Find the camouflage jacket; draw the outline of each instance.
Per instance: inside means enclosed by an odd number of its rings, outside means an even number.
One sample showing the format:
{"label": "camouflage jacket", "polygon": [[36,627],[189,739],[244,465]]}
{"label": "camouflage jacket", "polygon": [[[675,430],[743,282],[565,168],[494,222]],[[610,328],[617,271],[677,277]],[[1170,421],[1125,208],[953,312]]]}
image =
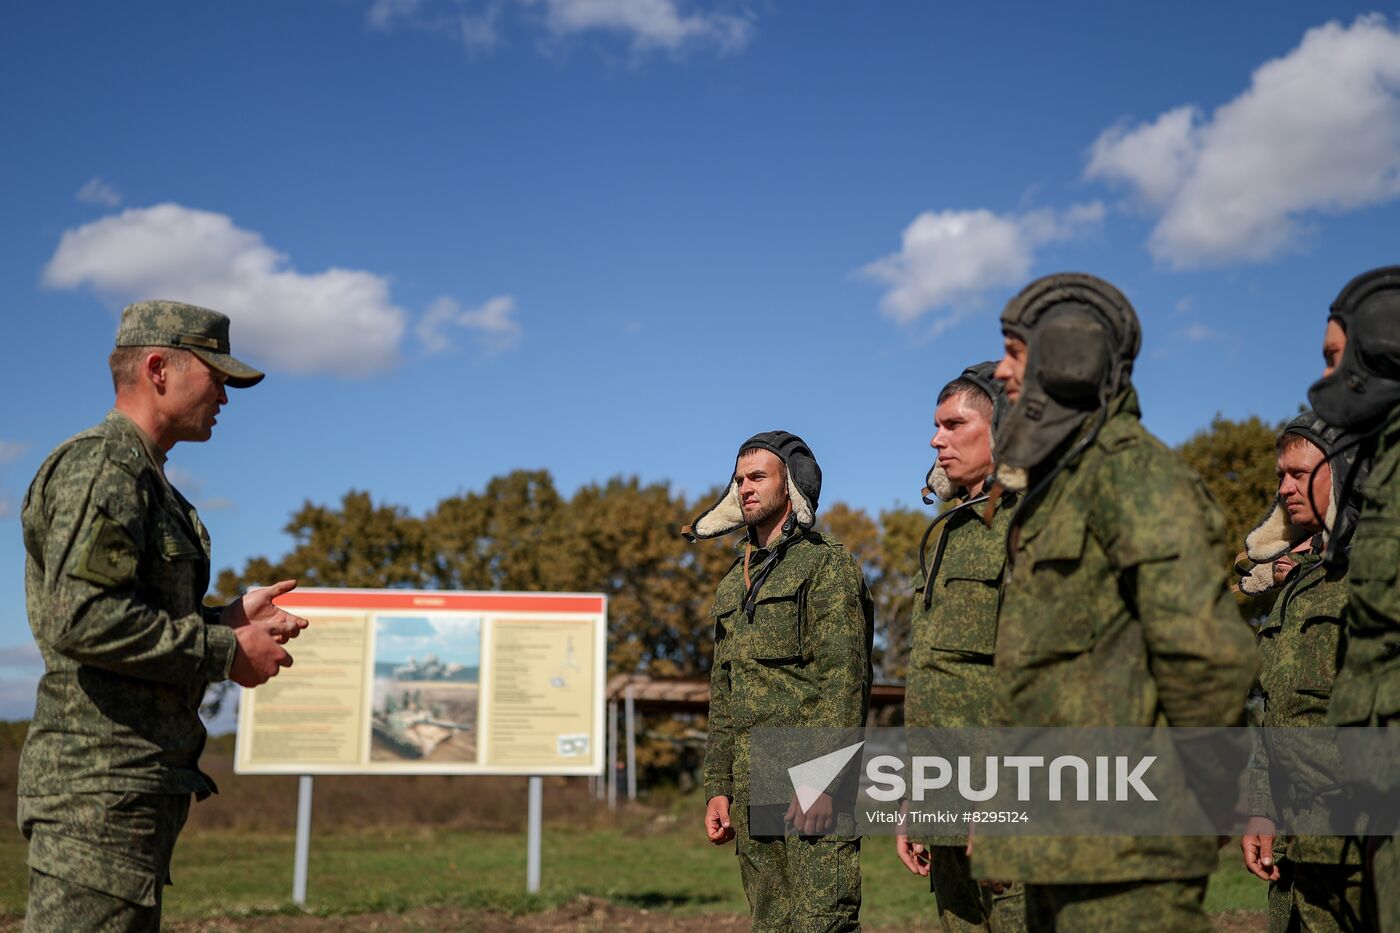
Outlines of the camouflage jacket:
{"label": "camouflage jacket", "polygon": [[1006,557],[1006,536],[1013,512],[1009,507],[998,512],[991,528],[986,526],[973,506],[948,519],[943,528],[943,555],[935,576],[932,595],[925,610],[925,583],[921,575],[916,578],[911,633],[911,649],[906,684],[905,721],[907,726],[923,728],[987,727],[996,725],[993,709],[996,696],[993,663],[996,640],[998,595]]}
{"label": "camouflage jacket", "polygon": [[196,767],[207,736],[197,710],[208,682],[227,678],[236,651],[233,631],[217,623],[219,611],[202,606],[210,572],[209,538],[192,505],[171,486],[163,474],[164,456],[135,424],[114,410],[101,424],[60,444],[41,466],[25,498],[22,513],[29,623],[47,668],[38,685],[36,708],[21,756],[18,792],[23,795],[105,791],[208,794],[214,786]]}
{"label": "camouflage jacket", "polygon": [[[1246,696],[1257,666],[1253,639],[1227,587],[1224,520],[1208,491],[1183,460],[1143,429],[1135,392],[1130,388],[1111,404],[1110,417],[1081,458],[1057,474],[1042,495],[1024,500],[1011,531],[1012,550],[1002,592],[995,660],[1002,726],[1242,726]],[[1214,837],[987,837],[974,846],[974,873],[979,877],[1042,883],[1100,883],[1207,876],[1218,864]]]}
{"label": "camouflage jacket", "polygon": [[1400,412],[1395,413],[1382,432],[1375,462],[1361,490],[1362,507],[1350,548],[1347,605],[1344,618],[1346,646],[1329,707],[1329,722],[1339,725],[1390,725],[1400,719]]}
{"label": "camouflage jacket", "polygon": [[[990,529],[982,520],[977,506],[972,506],[945,520],[940,543],[932,545],[928,561],[931,567],[940,545],[944,551],[934,575],[933,593],[925,610],[926,587],[922,572],[916,576],[911,631],[911,648],[906,680],[905,725],[911,729],[907,741],[911,755],[936,755],[939,750],[924,747],[931,737],[917,732],[921,729],[990,727],[996,725],[994,711],[996,692],[993,660],[997,627],[997,607],[1006,554],[1006,536],[1014,509],[999,510]],[[925,845],[965,845],[965,834],[920,836]]]}
{"label": "camouflage jacket", "polygon": [[[872,678],[873,603],[859,566],[839,542],[823,534],[799,531],[761,585],[752,620],[742,607],[746,593],[742,555],[720,582],[712,611],[715,629],[705,773],[705,798],[723,795],[748,800],[748,731],[757,727],[860,727],[865,724]],[[755,549],[749,564],[755,570],[770,552]]]}
{"label": "camouflage jacket", "polygon": [[[1255,721],[1264,728],[1306,728],[1326,725],[1328,703],[1340,656],[1341,617],[1346,603],[1346,570],[1328,570],[1320,562],[1318,554],[1307,555],[1287,579],[1258,635],[1262,663],[1258,677],[1258,690],[1264,705]],[[1266,816],[1277,822],[1295,820],[1309,813],[1325,819],[1325,799],[1312,796],[1341,780],[1341,763],[1336,758],[1336,749],[1301,750],[1291,740],[1282,747],[1267,741],[1257,747],[1250,766],[1250,814]],[[1339,836],[1293,836],[1287,841],[1286,852],[1292,861],[1335,864],[1360,862],[1358,846]],[[1270,774],[1270,761],[1277,766]]]}

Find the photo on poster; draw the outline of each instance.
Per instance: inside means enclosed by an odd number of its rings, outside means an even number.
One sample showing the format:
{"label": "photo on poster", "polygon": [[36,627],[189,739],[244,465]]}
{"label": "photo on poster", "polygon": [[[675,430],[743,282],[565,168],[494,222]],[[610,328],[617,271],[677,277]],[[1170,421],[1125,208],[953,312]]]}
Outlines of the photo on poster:
{"label": "photo on poster", "polygon": [[482,619],[477,616],[395,614],[378,616],[375,622],[374,672],[370,760],[390,762],[475,762],[478,756],[477,717],[478,709]]}

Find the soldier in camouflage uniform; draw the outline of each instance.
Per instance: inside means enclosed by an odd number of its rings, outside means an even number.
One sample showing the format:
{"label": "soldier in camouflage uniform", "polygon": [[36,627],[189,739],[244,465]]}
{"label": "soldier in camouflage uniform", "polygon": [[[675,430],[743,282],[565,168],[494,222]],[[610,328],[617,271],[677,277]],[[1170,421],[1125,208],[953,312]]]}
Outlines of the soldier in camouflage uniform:
{"label": "soldier in camouflage uniform", "polygon": [[[1008,492],[1024,492],[1008,531],[1009,554],[999,613],[995,660],[1001,725],[1031,727],[1239,726],[1257,662],[1253,641],[1227,587],[1223,515],[1183,460],[1144,430],[1130,374],[1141,340],[1136,314],[1117,288],[1090,275],[1061,274],[1034,281],[1009,303],[1001,318],[1008,349],[997,371],[1014,403],[996,437],[997,468],[991,506]],[[1217,864],[1217,841],[1210,837],[978,837],[973,844],[973,871],[978,878],[1023,880],[1030,930],[1210,930],[1203,906],[1207,877]]]}
{"label": "soldier in camouflage uniform", "polygon": [[[935,415],[937,434],[930,443],[939,453],[924,490],[945,501],[962,500],[933,520],[921,544],[911,628],[912,642],[906,685],[905,722],[909,728],[984,728],[994,726],[995,687],[993,661],[997,624],[997,603],[1006,553],[1005,540],[1013,510],[1004,507],[989,528],[974,510],[987,500],[982,488],[992,471],[992,433],[1007,407],[1002,386],[993,378],[994,362],[968,368],[939,393]],[[978,883],[971,874],[965,836],[933,837],[915,842],[902,833],[896,837],[897,854],[911,871],[929,877],[936,898],[941,928],[946,931],[1018,931],[1026,929],[1023,891],[1020,883]],[[940,524],[942,528],[929,560],[928,544]],[[917,751],[917,731],[910,734],[911,753]]]}
{"label": "soldier in camouflage uniform", "polygon": [[[1287,560],[1287,575],[1268,618],[1257,633],[1262,659],[1257,688],[1262,707],[1256,721],[1264,728],[1325,727],[1328,701],[1340,656],[1341,615],[1346,604],[1346,567],[1325,565],[1321,559],[1327,533],[1338,528],[1340,463],[1337,472],[1323,458],[1338,452],[1342,433],[1307,411],[1287,425],[1276,446],[1280,484],[1277,501],[1263,523],[1248,535],[1245,552],[1257,570],[1241,582],[1241,591],[1253,594],[1273,587],[1275,561]],[[1356,837],[1309,835],[1277,836],[1277,825],[1327,824],[1327,801],[1338,794],[1343,771],[1334,749],[1313,749],[1291,741],[1281,747],[1266,741],[1257,747],[1250,774],[1250,818],[1241,841],[1246,869],[1270,883],[1270,931],[1362,931],[1361,852]]]}
{"label": "soldier in camouflage uniform", "polygon": [[777,837],[749,833],[750,730],[760,727],[863,727],[872,676],[873,604],[858,565],[837,540],[813,530],[822,474],[808,446],[797,436],[779,431],[758,434],[741,445],[732,480],[723,498],[684,531],[691,539],[716,537],[744,527],[743,550],[718,586],[713,609],[715,636],[705,773],[707,837],[717,846],[734,838],[754,931],[842,931],[859,929],[860,885],[860,843],[847,814],[836,820],[830,796],[824,794],[805,811],[794,800],[784,817],[785,833]]}
{"label": "soldier in camouflage uniform", "polygon": [[227,386],[253,386],[263,375],[229,355],[227,316],[173,302],[141,302],[124,310],[111,362],[117,403],[102,423],[60,444],[40,467],[22,507],[28,619],[46,666],[20,761],[18,823],[29,844],[29,897],[25,930],[157,930],[173,844],[187,815],[191,793],[202,798],[216,790],[197,765],[206,736],[197,711],[207,683],[231,678],[246,687],[262,683],[292,661],[282,645],[307,623],[276,608],[270,600],[295,586],[291,580],[250,594],[220,609],[202,605],[210,574],[209,538],[194,508],[165,478],[165,454],[175,442],[208,440]]}
{"label": "soldier in camouflage uniform", "polygon": [[[1393,727],[1400,725],[1400,377],[1400,265],[1375,269],[1354,278],[1330,306],[1328,340],[1334,336],[1334,323],[1343,335],[1343,348],[1333,370],[1312,386],[1308,397],[1320,417],[1353,435],[1358,445],[1357,465],[1344,479],[1344,488],[1357,490],[1361,510],[1350,545],[1344,630],[1345,648],[1327,711],[1330,724]],[[1400,930],[1400,846],[1393,821],[1374,818],[1368,829],[1365,860],[1367,922],[1384,933]],[[1400,792],[1400,761],[1350,762],[1349,772],[1377,775],[1367,792],[1391,803]],[[1339,543],[1328,547],[1325,558],[1330,563],[1348,560]],[[1361,480],[1359,473],[1369,467],[1369,478]]]}

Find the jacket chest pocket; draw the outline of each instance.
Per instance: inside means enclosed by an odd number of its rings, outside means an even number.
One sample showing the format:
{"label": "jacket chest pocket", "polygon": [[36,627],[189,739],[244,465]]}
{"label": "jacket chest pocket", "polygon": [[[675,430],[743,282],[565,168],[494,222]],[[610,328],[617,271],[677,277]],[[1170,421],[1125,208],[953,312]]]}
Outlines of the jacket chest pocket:
{"label": "jacket chest pocket", "polygon": [[207,553],[201,541],[193,537],[183,522],[167,512],[161,512],[159,525],[152,532],[153,553],[159,559],[152,561],[151,575],[146,582],[158,593],[157,601],[170,611],[181,614],[197,611],[207,580]]}
{"label": "jacket chest pocket", "polygon": [[1051,518],[1021,549],[1015,569],[1019,614],[1023,618],[1016,647],[1018,653],[1032,657],[1071,656],[1091,650],[1095,639],[1096,617],[1106,608],[1101,605],[1105,588],[1113,590],[1113,581],[1095,565],[1104,561],[1094,560],[1088,545],[1088,530],[1083,516],[1073,509]]}
{"label": "jacket chest pocket", "polygon": [[924,633],[916,633],[916,639],[933,650],[990,655],[994,653],[997,634],[998,591],[1004,564],[1004,551],[997,547],[959,549],[951,546],[944,556],[930,599],[930,611],[923,620]]}
{"label": "jacket chest pocket", "polygon": [[772,663],[800,661],[804,656],[804,639],[806,627],[808,579],[769,578],[760,588],[751,621],[740,610],[737,625],[748,627],[744,641],[746,658]]}

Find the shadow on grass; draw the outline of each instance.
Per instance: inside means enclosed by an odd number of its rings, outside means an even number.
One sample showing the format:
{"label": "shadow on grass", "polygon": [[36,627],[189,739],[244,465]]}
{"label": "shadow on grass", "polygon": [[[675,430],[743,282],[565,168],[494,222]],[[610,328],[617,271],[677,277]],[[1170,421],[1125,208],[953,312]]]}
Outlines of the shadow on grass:
{"label": "shadow on grass", "polygon": [[710,905],[727,900],[721,895],[709,893],[701,894],[652,891],[623,894],[613,893],[605,896],[607,900],[619,906],[647,909],[669,909]]}

